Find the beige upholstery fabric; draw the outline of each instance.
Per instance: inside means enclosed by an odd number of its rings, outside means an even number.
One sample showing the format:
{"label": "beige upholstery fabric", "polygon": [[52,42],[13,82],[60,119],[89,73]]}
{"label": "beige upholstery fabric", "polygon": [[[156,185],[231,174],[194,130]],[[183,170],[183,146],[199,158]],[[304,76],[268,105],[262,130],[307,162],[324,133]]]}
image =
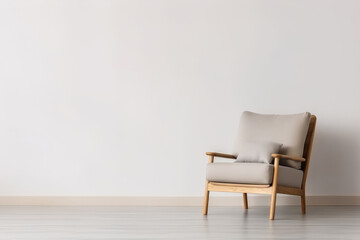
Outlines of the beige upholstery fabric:
{"label": "beige upholstery fabric", "polygon": [[[272,184],[274,168],[274,166],[270,164],[262,163],[240,163],[237,162],[233,163],[209,163],[207,166],[206,176],[208,181],[219,182],[235,183],[250,184]],[[295,187],[300,188],[301,186],[303,171],[292,168],[291,167],[279,166],[278,181],[278,185],[290,187]]]}
{"label": "beige upholstery fabric", "polygon": [[282,144],[267,142],[244,142],[246,143],[242,143],[242,149],[238,154],[236,162],[265,163],[270,163],[269,164],[273,162],[273,157],[272,159],[271,154],[275,153],[279,153]]}
{"label": "beige upholstery fabric", "polygon": [[[242,150],[242,143],[247,142],[273,142],[283,144],[280,150],[280,154],[285,154],[302,157],[304,145],[310,120],[311,114],[307,112],[305,113],[286,115],[275,115],[259,114],[246,111],[242,115],[238,134],[233,153],[236,157]],[[301,169],[301,163],[294,161],[285,159],[281,159],[280,164],[285,166],[289,166],[297,169]]]}

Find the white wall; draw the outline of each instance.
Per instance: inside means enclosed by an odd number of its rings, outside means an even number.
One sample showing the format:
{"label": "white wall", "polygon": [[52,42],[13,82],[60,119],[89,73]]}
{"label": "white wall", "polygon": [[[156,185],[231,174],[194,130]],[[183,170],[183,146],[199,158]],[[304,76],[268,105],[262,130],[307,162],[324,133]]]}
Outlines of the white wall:
{"label": "white wall", "polygon": [[0,1],[0,195],[100,195],[135,196],[199,196],[203,194],[206,159],[205,151],[231,152],[239,118],[243,109],[264,113],[293,113],[310,111],[319,117],[308,183],[309,195],[360,195],[360,1],[285,1],[205,1],[182,0],[166,1]]}

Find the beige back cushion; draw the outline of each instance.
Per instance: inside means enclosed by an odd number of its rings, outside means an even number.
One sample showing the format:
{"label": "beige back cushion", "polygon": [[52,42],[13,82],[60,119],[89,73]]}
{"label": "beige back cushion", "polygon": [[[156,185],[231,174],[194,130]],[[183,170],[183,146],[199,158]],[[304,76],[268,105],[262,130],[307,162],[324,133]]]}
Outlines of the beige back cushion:
{"label": "beige back cushion", "polygon": [[[280,151],[280,153],[294,156],[302,157],[304,145],[309,125],[311,114],[307,112],[303,113],[287,115],[279,115],[261,114],[245,111],[241,117],[239,130],[233,153],[237,157],[242,148],[242,143],[247,142],[273,142],[282,144]],[[297,169],[301,169],[301,164],[302,163],[286,159],[281,159],[279,164],[286,166],[292,167]]]}

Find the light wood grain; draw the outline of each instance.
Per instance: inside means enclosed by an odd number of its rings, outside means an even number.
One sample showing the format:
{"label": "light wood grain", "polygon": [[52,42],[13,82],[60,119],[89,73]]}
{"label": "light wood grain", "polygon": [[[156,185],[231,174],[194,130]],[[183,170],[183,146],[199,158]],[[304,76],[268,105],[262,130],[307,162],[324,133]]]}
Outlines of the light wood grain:
{"label": "light wood grain", "polygon": [[210,155],[209,157],[209,161],[207,162],[212,163],[214,162],[214,155]]}
{"label": "light wood grain", "polygon": [[229,154],[220,153],[214,152],[206,152],[206,155],[217,157],[225,158],[236,159],[236,156]]}
{"label": "light wood grain", "polygon": [[288,155],[280,154],[273,154],[271,155],[273,158],[277,158],[288,159],[301,162],[305,162],[306,160],[305,158]]}
{"label": "light wood grain", "polygon": [[244,209],[248,209],[248,202],[247,193],[243,193],[243,199]]}
{"label": "light wood grain", "polygon": [[[203,215],[207,215],[208,211],[209,195],[210,193],[208,189],[208,185],[209,181],[205,180],[205,192],[204,196],[203,211]],[[214,155],[211,155],[210,153],[209,158],[209,163],[213,163],[214,159]]]}
{"label": "light wood grain", "polygon": [[248,186],[244,184],[223,184],[219,183],[209,182],[208,185],[208,189],[209,191],[226,192],[248,193],[254,193],[271,194],[272,192],[272,188],[270,187],[254,187],[254,185],[250,185]]}
{"label": "light wood grain", "polygon": [[337,239],[359,239],[360,233],[360,206],[310,206],[307,215],[300,215],[297,206],[278,206],[276,212],[278,221],[267,221],[268,207],[253,206],[250,211],[239,206],[235,207],[212,207],[211,214],[204,216],[200,214],[201,207],[100,207],[62,207],[26,206],[0,206],[0,240],[104,240],[135,239],[183,240],[188,239],[204,240],[209,239],[215,240],[234,239],[322,239],[328,240]]}
{"label": "light wood grain", "polygon": [[260,185],[250,184],[243,184],[229,183],[215,182],[211,182],[212,185],[220,186],[235,187],[240,187],[257,188],[267,188],[271,186],[272,185],[265,185],[267,184],[262,185],[258,184]]}
{"label": "light wood grain", "polygon": [[206,181],[205,186],[205,193],[204,197],[203,210],[203,214],[206,215],[207,215],[208,211],[209,193],[210,195],[208,188],[208,181]]}
{"label": "light wood grain", "polygon": [[271,199],[270,214],[269,218],[270,220],[274,220],[276,204],[277,187],[278,175],[279,163],[280,159],[279,157],[275,157],[274,162],[274,173],[273,177],[272,192]]}
{"label": "light wood grain", "polygon": [[306,202],[305,191],[301,196],[301,208],[302,214],[306,214]]}
{"label": "light wood grain", "polygon": [[277,193],[287,194],[292,195],[302,196],[303,194],[303,193],[302,189],[289,187],[283,186],[278,185],[277,189]]}
{"label": "light wood grain", "polygon": [[[203,206],[204,196],[168,196],[166,197],[152,196],[74,196],[0,196],[0,206],[140,206]],[[323,206],[332,205],[356,205],[360,206],[360,196],[331,196],[325,195],[317,196],[311,195],[306,197],[306,203],[312,205],[319,205]],[[211,206],[242,206],[242,201],[238,200],[242,194],[226,194],[226,196],[211,196]],[[292,195],[279,194],[279,189],[282,186],[278,186],[277,206],[294,205],[299,205],[299,201],[291,196]],[[248,196],[249,202],[253,206],[269,206],[269,196],[266,194]]]}

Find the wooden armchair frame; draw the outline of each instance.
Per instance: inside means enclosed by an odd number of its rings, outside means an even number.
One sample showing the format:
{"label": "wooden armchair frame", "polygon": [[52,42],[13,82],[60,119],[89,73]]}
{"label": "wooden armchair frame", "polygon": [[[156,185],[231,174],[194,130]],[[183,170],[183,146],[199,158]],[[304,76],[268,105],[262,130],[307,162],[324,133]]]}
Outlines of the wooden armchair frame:
{"label": "wooden armchair frame", "polygon": [[[210,191],[229,192],[234,192],[243,193],[244,208],[248,209],[247,193],[271,194],[270,214],[269,219],[274,220],[276,204],[276,197],[277,193],[301,196],[301,204],[302,214],[306,214],[305,186],[310,160],[315,130],[316,122],[317,119],[315,115],[311,115],[310,122],[304,146],[303,157],[298,157],[279,154],[272,154],[274,161],[274,168],[273,181],[271,185],[261,185],[239,184],[231,183],[211,182],[206,180],[205,187],[205,192],[203,210],[203,214],[207,216],[208,210],[209,195]],[[278,178],[278,174],[279,162],[281,158],[302,162],[303,177],[302,181],[301,188],[288,187],[279,185],[277,184]],[[209,156],[209,163],[214,163],[214,157],[219,157],[223,158],[236,159],[236,156],[228,154],[212,152],[208,152],[205,154]]]}

